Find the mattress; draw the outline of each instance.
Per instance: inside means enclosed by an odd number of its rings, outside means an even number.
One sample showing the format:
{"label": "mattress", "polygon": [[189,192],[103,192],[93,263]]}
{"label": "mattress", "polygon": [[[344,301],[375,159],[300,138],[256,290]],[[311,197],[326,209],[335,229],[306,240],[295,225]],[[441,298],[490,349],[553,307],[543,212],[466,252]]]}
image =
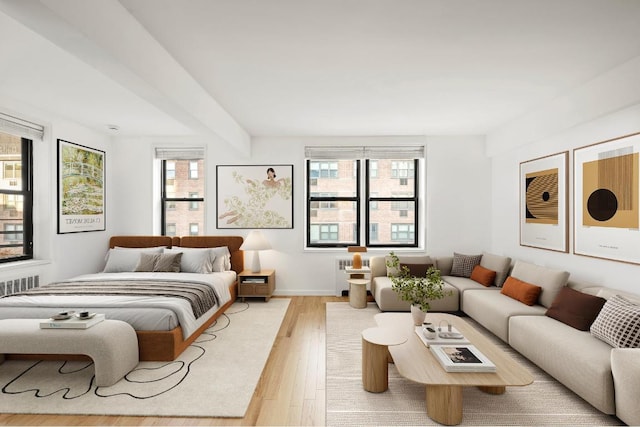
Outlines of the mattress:
{"label": "mattress", "polygon": [[106,318],[125,321],[138,331],[170,331],[181,325],[184,339],[193,333],[223,305],[232,298],[229,289],[236,279],[234,270],[207,274],[187,273],[142,272],[126,273],[101,273],[81,275],[67,281],[134,280],[169,280],[190,281],[209,284],[215,289],[220,303],[198,318],[194,317],[189,301],[179,298],[156,296],[133,296],[117,295],[111,296],[83,295],[16,295],[0,298],[0,319],[13,318],[48,318],[58,312],[71,310],[104,313]]}

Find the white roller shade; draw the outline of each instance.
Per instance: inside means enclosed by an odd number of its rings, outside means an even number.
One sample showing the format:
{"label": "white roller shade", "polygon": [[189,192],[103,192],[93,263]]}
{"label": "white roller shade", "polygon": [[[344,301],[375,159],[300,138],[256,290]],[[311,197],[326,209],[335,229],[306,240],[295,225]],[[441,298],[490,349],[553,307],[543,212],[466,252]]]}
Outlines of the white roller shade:
{"label": "white roller shade", "polygon": [[323,146],[305,147],[305,157],[311,159],[317,160],[330,159],[361,159],[365,158],[370,159],[409,159],[424,158],[425,145],[417,145],[415,146]]}
{"label": "white roller shade", "polygon": [[205,152],[204,148],[200,147],[183,147],[179,148],[157,147],[155,150],[155,158],[162,160],[194,160],[203,159]]}
{"label": "white roller shade", "polygon": [[0,131],[11,134],[31,139],[42,140],[44,135],[44,126],[6,114],[0,112]]}

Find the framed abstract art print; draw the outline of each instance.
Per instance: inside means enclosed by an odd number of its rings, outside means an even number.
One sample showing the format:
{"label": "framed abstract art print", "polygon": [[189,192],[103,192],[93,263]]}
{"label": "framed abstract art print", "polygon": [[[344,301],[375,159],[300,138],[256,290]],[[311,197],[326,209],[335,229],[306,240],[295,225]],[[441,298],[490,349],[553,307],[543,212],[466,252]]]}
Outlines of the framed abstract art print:
{"label": "framed abstract art print", "polygon": [[568,179],[568,151],[555,154],[520,163],[520,245],[562,252],[568,252]]}
{"label": "framed abstract art print", "polygon": [[639,168],[640,132],[575,149],[574,154],[574,254],[640,264],[640,211],[639,207],[640,189]]}

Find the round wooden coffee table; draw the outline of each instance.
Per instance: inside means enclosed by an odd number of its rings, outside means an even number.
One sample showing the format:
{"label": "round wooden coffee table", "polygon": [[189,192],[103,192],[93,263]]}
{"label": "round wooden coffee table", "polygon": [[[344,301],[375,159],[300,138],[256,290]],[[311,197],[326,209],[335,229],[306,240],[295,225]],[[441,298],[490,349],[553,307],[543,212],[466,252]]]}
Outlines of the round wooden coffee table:
{"label": "round wooden coffee table", "polygon": [[373,392],[385,392],[388,388],[388,369],[389,357],[388,346],[393,346],[402,344],[409,340],[407,336],[391,328],[376,327],[365,329],[362,333],[362,376],[363,386],[366,391]]}

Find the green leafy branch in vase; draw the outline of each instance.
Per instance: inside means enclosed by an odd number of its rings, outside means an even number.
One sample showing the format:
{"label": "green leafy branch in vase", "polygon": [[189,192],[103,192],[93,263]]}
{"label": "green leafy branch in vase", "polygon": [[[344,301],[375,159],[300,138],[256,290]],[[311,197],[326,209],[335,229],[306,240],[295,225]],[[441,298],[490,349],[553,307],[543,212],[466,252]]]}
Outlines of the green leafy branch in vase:
{"label": "green leafy branch in vase", "polygon": [[402,265],[397,255],[393,252],[391,252],[385,266],[398,273],[389,275],[392,285],[392,289],[398,294],[401,299],[419,307],[422,311],[427,312],[430,308],[430,301],[441,299],[453,293],[450,291],[445,291],[444,286],[444,281],[442,280],[440,270],[433,266],[429,266],[424,277],[414,276],[406,265]]}

